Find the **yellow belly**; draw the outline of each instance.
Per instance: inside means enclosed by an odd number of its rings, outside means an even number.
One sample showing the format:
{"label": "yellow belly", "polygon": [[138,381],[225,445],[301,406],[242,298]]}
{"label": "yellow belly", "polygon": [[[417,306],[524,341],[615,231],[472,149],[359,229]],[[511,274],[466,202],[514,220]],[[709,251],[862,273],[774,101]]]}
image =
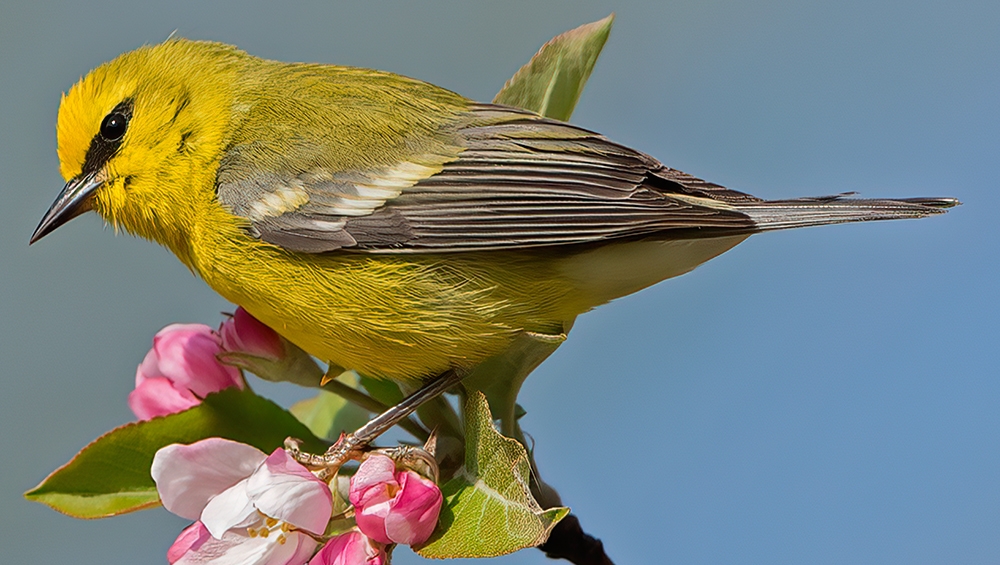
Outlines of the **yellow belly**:
{"label": "yellow belly", "polygon": [[443,254],[385,254],[333,253],[316,255],[291,253],[231,231],[214,231],[196,247],[194,267],[210,286],[227,299],[239,305],[314,356],[376,378],[411,380],[426,378],[454,367],[472,367],[486,358],[501,353],[523,330],[559,334],[577,315],[597,305],[688,270],[739,243],[744,237],[676,242],[649,241],[615,244],[571,253],[565,249]]}

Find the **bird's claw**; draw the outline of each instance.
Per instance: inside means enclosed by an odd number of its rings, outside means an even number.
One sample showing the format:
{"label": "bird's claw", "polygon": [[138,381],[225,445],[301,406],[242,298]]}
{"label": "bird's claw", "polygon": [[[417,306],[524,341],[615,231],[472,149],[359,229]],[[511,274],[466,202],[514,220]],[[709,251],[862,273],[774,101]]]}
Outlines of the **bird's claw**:
{"label": "bird's claw", "polygon": [[348,461],[359,458],[368,446],[353,434],[343,434],[323,455],[306,452],[301,450],[302,440],[290,437],[285,439],[284,446],[286,452],[297,462],[313,470],[318,470],[320,478],[324,479],[333,475]]}
{"label": "bird's claw", "polygon": [[[353,459],[360,459],[375,439],[402,419],[406,418],[422,404],[461,382],[468,372],[451,369],[427,383],[418,390],[350,434],[341,434],[340,438],[322,456],[301,451],[301,440],[289,437],[285,441],[285,449],[296,461],[305,466],[318,471],[317,476],[325,480],[335,475],[342,465]],[[431,443],[427,445],[432,450]],[[433,460],[433,454],[428,457]]]}

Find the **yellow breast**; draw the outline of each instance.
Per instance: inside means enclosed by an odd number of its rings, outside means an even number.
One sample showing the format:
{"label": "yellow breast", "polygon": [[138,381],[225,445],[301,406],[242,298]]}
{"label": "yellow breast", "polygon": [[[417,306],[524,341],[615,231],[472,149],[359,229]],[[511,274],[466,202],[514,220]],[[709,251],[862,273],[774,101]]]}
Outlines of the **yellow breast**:
{"label": "yellow breast", "polygon": [[559,271],[558,263],[546,252],[518,252],[450,254],[367,255],[354,253],[304,254],[289,252],[246,236],[232,216],[219,209],[199,223],[201,227],[192,236],[193,266],[211,287],[227,299],[239,305],[314,356],[370,376],[402,380],[421,379],[454,367],[470,367],[501,351],[523,330],[556,333],[588,306],[573,298],[573,286]]}

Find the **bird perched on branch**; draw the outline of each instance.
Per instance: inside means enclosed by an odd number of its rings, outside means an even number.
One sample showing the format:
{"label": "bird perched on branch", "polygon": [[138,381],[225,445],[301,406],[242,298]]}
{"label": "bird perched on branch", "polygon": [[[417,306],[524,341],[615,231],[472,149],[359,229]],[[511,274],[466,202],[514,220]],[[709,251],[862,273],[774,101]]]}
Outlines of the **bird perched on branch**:
{"label": "bird perched on branch", "polygon": [[256,58],[225,44],[172,39],[122,55],[90,72],[64,96],[58,116],[58,154],[66,186],[31,237],[32,243],[81,213],[93,209],[112,225],[162,244],[225,298],[239,305],[308,352],[332,364],[378,378],[416,382],[453,369],[469,368],[503,351],[524,331],[560,334],[581,312],[692,269],[758,232],[845,222],[926,217],[958,204],[951,198],[858,199],[841,196],[767,201],[695,178],[591,131],[512,107],[477,103],[433,85],[386,72],[316,64],[289,64]]}

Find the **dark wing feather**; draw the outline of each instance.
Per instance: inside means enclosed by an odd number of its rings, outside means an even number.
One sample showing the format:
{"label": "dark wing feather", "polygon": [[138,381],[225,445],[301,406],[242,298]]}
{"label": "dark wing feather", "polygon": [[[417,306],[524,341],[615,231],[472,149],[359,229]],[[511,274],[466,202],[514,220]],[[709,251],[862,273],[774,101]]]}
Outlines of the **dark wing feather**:
{"label": "dark wing feather", "polygon": [[[246,150],[229,152],[220,173],[219,199],[236,214],[250,219],[253,233],[264,240],[294,251],[322,252],[340,249],[367,252],[445,252],[578,244],[679,230],[703,233],[753,230],[753,222],[729,203],[756,202],[756,198],[715,185],[668,168],[651,157],[612,142],[595,133],[517,109],[491,105],[477,105],[459,122],[443,130],[441,147],[455,147],[454,151],[417,152],[401,163],[362,170],[332,172],[318,165],[285,172],[252,172],[252,159],[243,158]],[[240,175],[226,174],[226,170],[240,170]]]}
{"label": "dark wing feather", "polygon": [[[738,194],[667,168],[649,156],[614,143],[593,132],[512,109],[484,105],[472,110],[481,116],[457,132],[467,149],[438,173],[414,185],[369,217],[349,219],[345,229],[355,237],[357,248],[369,251],[459,251],[574,244],[621,238],[636,237],[665,231],[722,228],[745,231],[754,228],[749,218],[707,195],[708,190]],[[380,234],[372,240],[364,236],[380,231],[372,227],[383,223],[407,226],[406,236],[390,242]]]}

